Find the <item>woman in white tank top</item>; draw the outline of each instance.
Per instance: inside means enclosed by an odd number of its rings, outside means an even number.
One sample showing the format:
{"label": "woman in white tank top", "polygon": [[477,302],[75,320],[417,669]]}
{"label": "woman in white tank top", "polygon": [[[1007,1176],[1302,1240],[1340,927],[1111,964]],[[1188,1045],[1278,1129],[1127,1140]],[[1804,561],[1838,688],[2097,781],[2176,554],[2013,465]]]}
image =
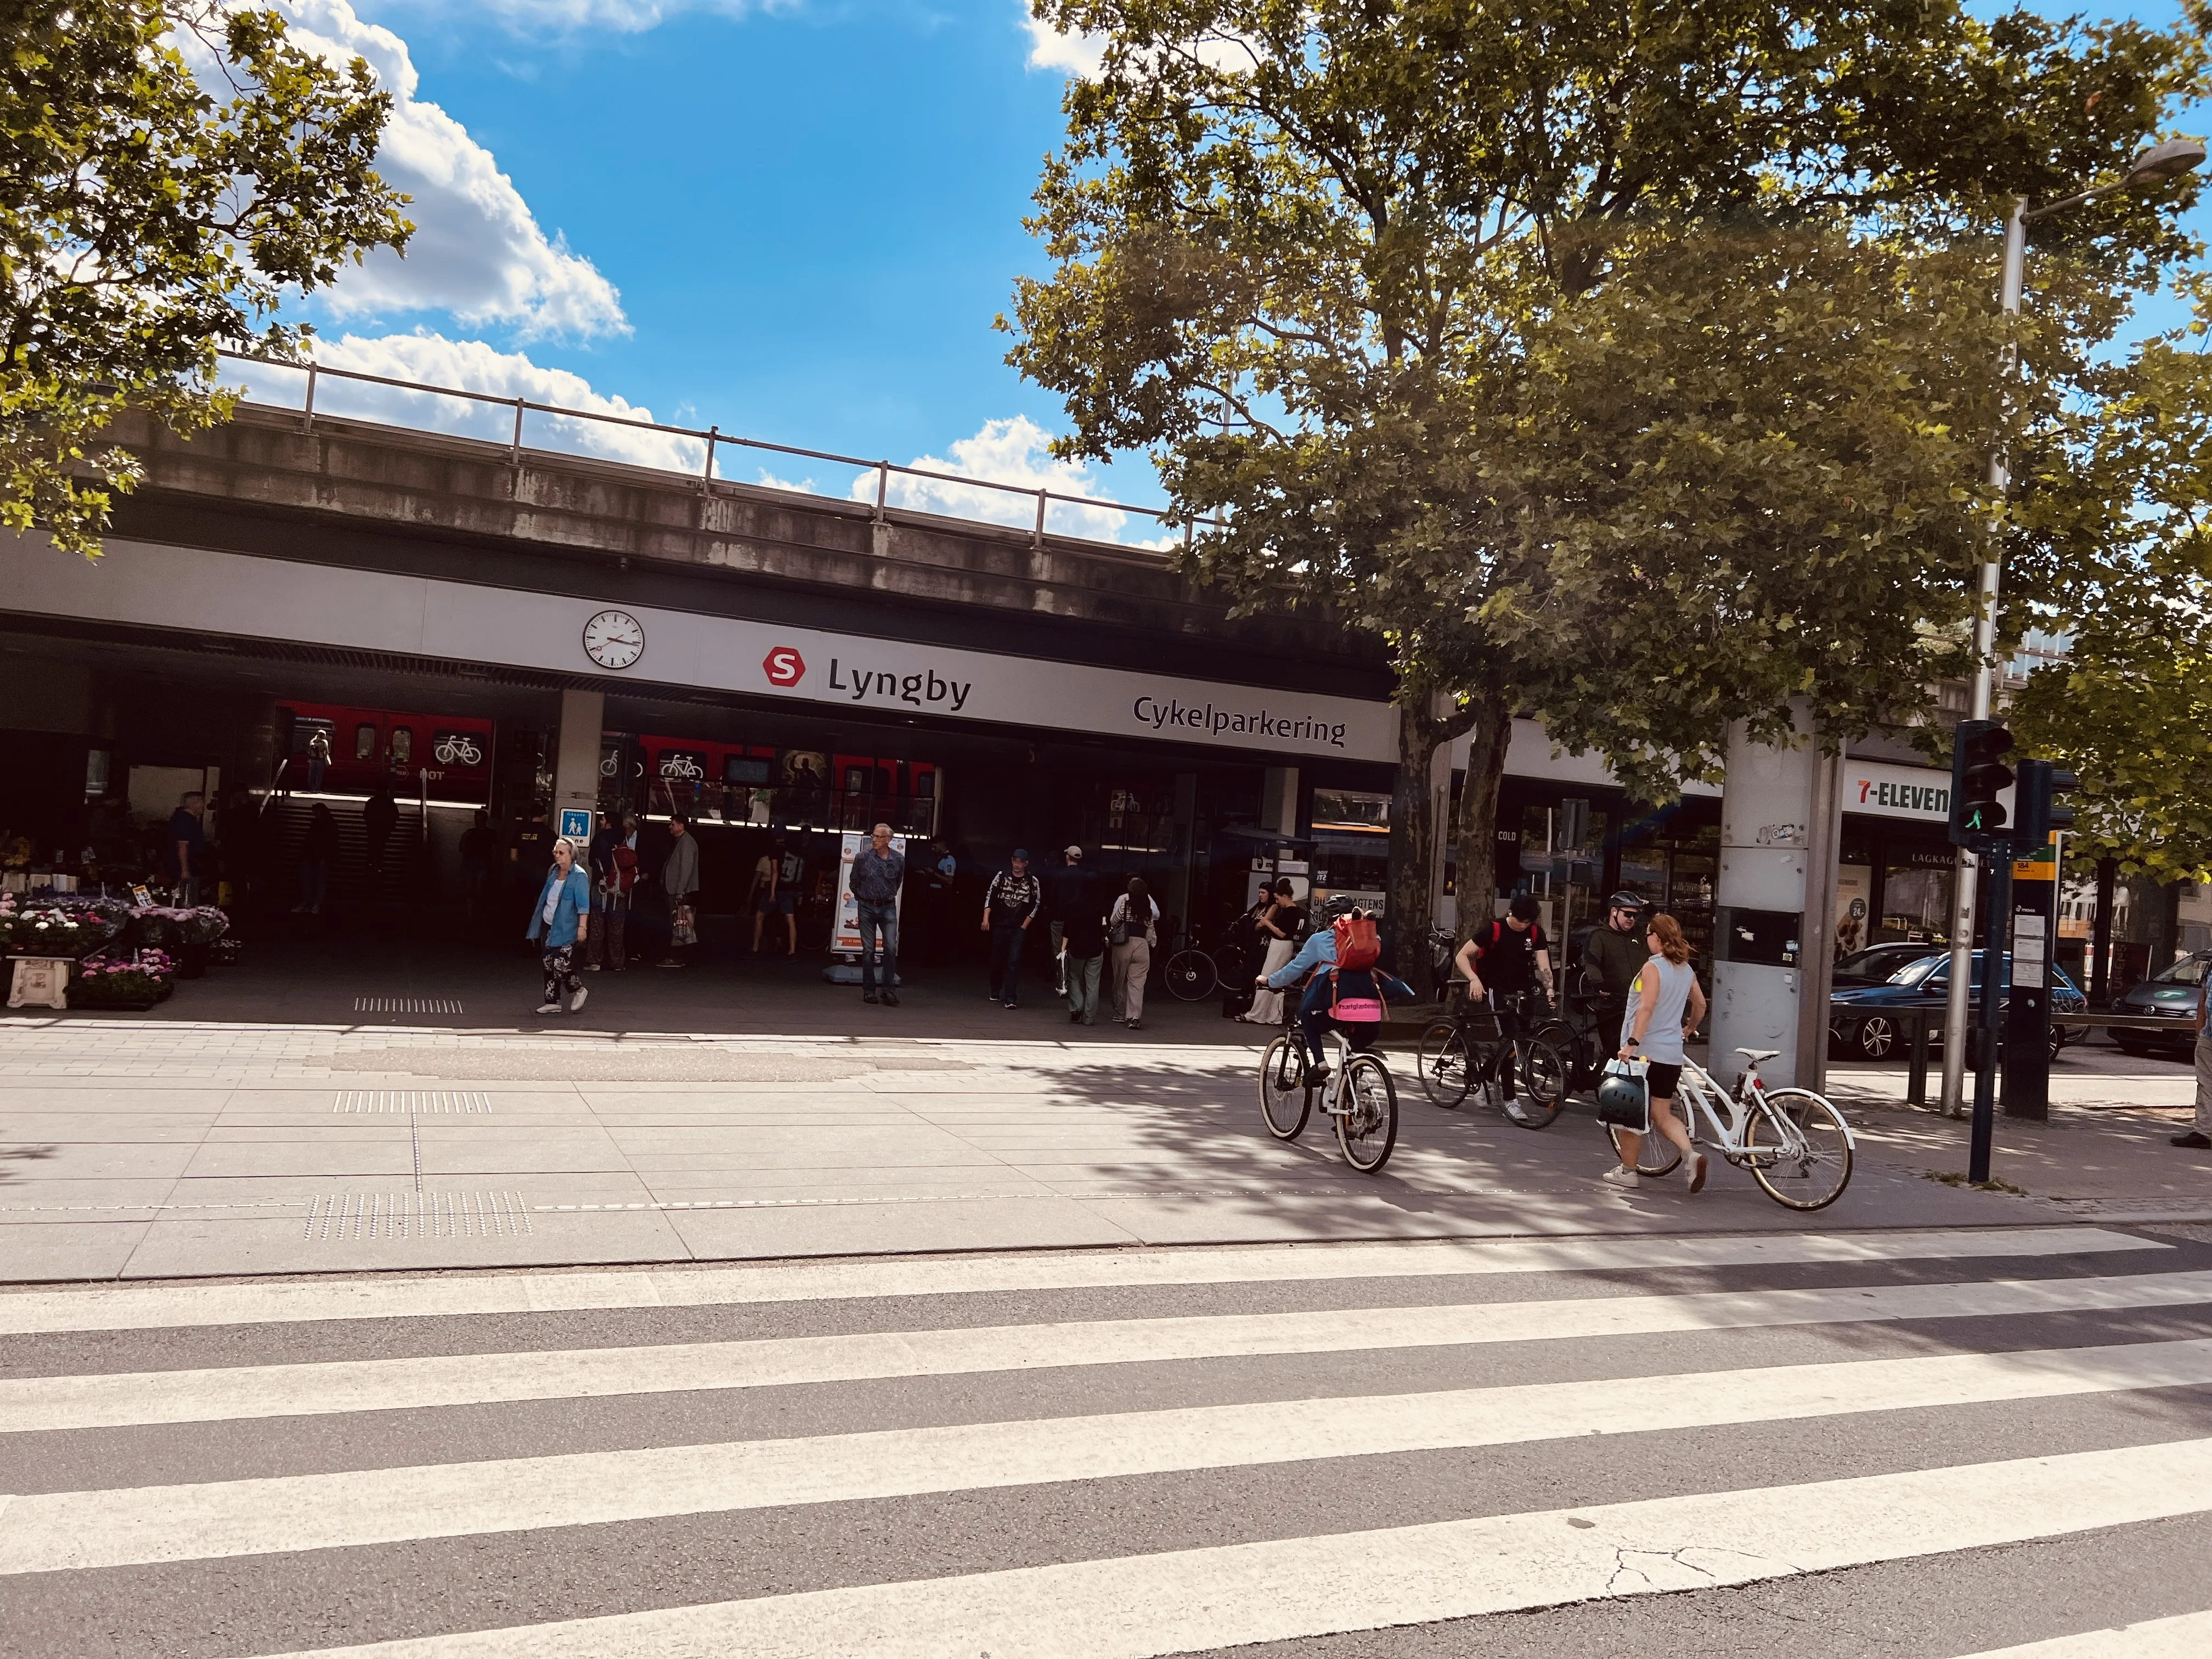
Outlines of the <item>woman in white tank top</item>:
{"label": "woman in white tank top", "polygon": [[[1692,1194],[1702,1190],[1707,1172],[1706,1158],[1694,1151],[1686,1127],[1674,1114],[1674,1099],[1686,1057],[1682,1040],[1700,1024],[1706,1011],[1706,1000],[1688,963],[1689,949],[1677,921],[1664,914],[1653,916],[1646,937],[1651,956],[1640,971],[1630,994],[1618,1052],[1622,1060],[1642,1059],[1647,1061],[1652,1128],[1682,1151]],[[1602,1176],[1611,1185],[1632,1188],[1641,1183],[1637,1167],[1642,1136],[1624,1131],[1616,1136],[1622,1163]]]}

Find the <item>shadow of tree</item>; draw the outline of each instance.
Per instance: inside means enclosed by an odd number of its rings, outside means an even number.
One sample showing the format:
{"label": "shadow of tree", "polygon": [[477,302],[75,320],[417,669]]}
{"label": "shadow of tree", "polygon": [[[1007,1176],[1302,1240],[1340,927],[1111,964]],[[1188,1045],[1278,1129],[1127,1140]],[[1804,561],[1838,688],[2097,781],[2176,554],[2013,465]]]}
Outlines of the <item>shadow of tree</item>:
{"label": "shadow of tree", "polygon": [[9,1166],[15,1163],[48,1160],[60,1156],[61,1147],[58,1145],[50,1144],[42,1146],[25,1146],[0,1148],[0,1184],[21,1178],[19,1172]]}

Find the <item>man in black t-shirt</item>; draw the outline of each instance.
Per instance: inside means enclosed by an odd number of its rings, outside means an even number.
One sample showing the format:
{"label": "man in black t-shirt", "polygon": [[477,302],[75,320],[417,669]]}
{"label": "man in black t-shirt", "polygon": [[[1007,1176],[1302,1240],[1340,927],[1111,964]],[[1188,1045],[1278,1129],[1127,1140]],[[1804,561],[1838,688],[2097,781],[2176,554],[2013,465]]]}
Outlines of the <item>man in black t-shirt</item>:
{"label": "man in black t-shirt", "polygon": [[[1527,1029],[1524,1015],[1547,1011],[1554,983],[1548,939],[1537,920],[1541,908],[1533,895],[1520,894],[1510,902],[1507,916],[1480,929],[1461,948],[1455,964],[1468,981],[1468,1000],[1472,1004],[1489,999],[1503,1036],[1510,1041]],[[1502,1079],[1505,1098],[1510,1102],[1514,1093],[1513,1067],[1506,1067]],[[1532,994],[1540,982],[1545,1000],[1541,1009],[1529,1009]]]}

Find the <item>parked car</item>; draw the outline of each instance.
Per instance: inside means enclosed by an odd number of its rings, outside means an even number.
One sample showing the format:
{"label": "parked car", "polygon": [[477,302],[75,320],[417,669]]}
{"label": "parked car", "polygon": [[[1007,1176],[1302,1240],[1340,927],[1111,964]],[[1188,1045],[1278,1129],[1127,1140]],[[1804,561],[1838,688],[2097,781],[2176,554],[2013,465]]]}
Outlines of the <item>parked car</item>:
{"label": "parked car", "polygon": [[2114,1013],[2173,1019],[2178,1028],[2186,1023],[2190,1029],[2178,1029],[2171,1034],[2163,1031],[2117,1029],[2112,1032],[2114,1042],[2124,1052],[2139,1056],[2158,1054],[2171,1058],[2189,1059],[2196,1042],[2195,1020],[2208,969],[2212,969],[2212,951],[2197,951],[2134,985],[2114,1003]]}
{"label": "parked car", "polygon": [[1926,940],[1914,941],[1892,941],[1875,945],[1838,958],[1832,972],[1832,988],[1885,984],[1899,970],[1929,956],[1938,948]]}
{"label": "parked car", "polygon": [[[1839,1058],[1882,1059],[1909,1046],[1910,1021],[1903,1017],[1922,1010],[1932,1013],[1929,1032],[1930,1048],[1941,1048],[1943,1038],[1940,1017],[1948,999],[1950,958],[1948,953],[1923,955],[1902,967],[1880,985],[1842,987],[1831,992],[1831,1054]],[[2053,1012],[2078,1012],[2087,1009],[2087,999],[2063,969],[2051,968]],[[2081,1035],[2052,1027],[2050,1050],[2054,1060],[2068,1042],[2079,1042]],[[1978,997],[1984,951],[1974,951],[1972,988]],[[2008,980],[2010,958],[2004,958]]]}

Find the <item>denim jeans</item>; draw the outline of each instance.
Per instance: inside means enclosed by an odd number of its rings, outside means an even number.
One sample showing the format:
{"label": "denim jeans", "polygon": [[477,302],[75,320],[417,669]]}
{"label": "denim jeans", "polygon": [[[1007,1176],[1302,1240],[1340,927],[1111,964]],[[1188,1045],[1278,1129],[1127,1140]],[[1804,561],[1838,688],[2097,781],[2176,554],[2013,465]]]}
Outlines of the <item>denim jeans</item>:
{"label": "denim jeans", "polygon": [[[896,984],[897,907],[895,902],[879,903],[863,902],[857,902],[858,924],[861,946],[861,981],[865,992],[893,989]],[[878,974],[878,950],[881,960],[881,978]]]}
{"label": "denim jeans", "polygon": [[1011,1006],[1018,1001],[1019,963],[1026,934],[1019,925],[1010,927],[994,927],[991,932],[990,996]]}

